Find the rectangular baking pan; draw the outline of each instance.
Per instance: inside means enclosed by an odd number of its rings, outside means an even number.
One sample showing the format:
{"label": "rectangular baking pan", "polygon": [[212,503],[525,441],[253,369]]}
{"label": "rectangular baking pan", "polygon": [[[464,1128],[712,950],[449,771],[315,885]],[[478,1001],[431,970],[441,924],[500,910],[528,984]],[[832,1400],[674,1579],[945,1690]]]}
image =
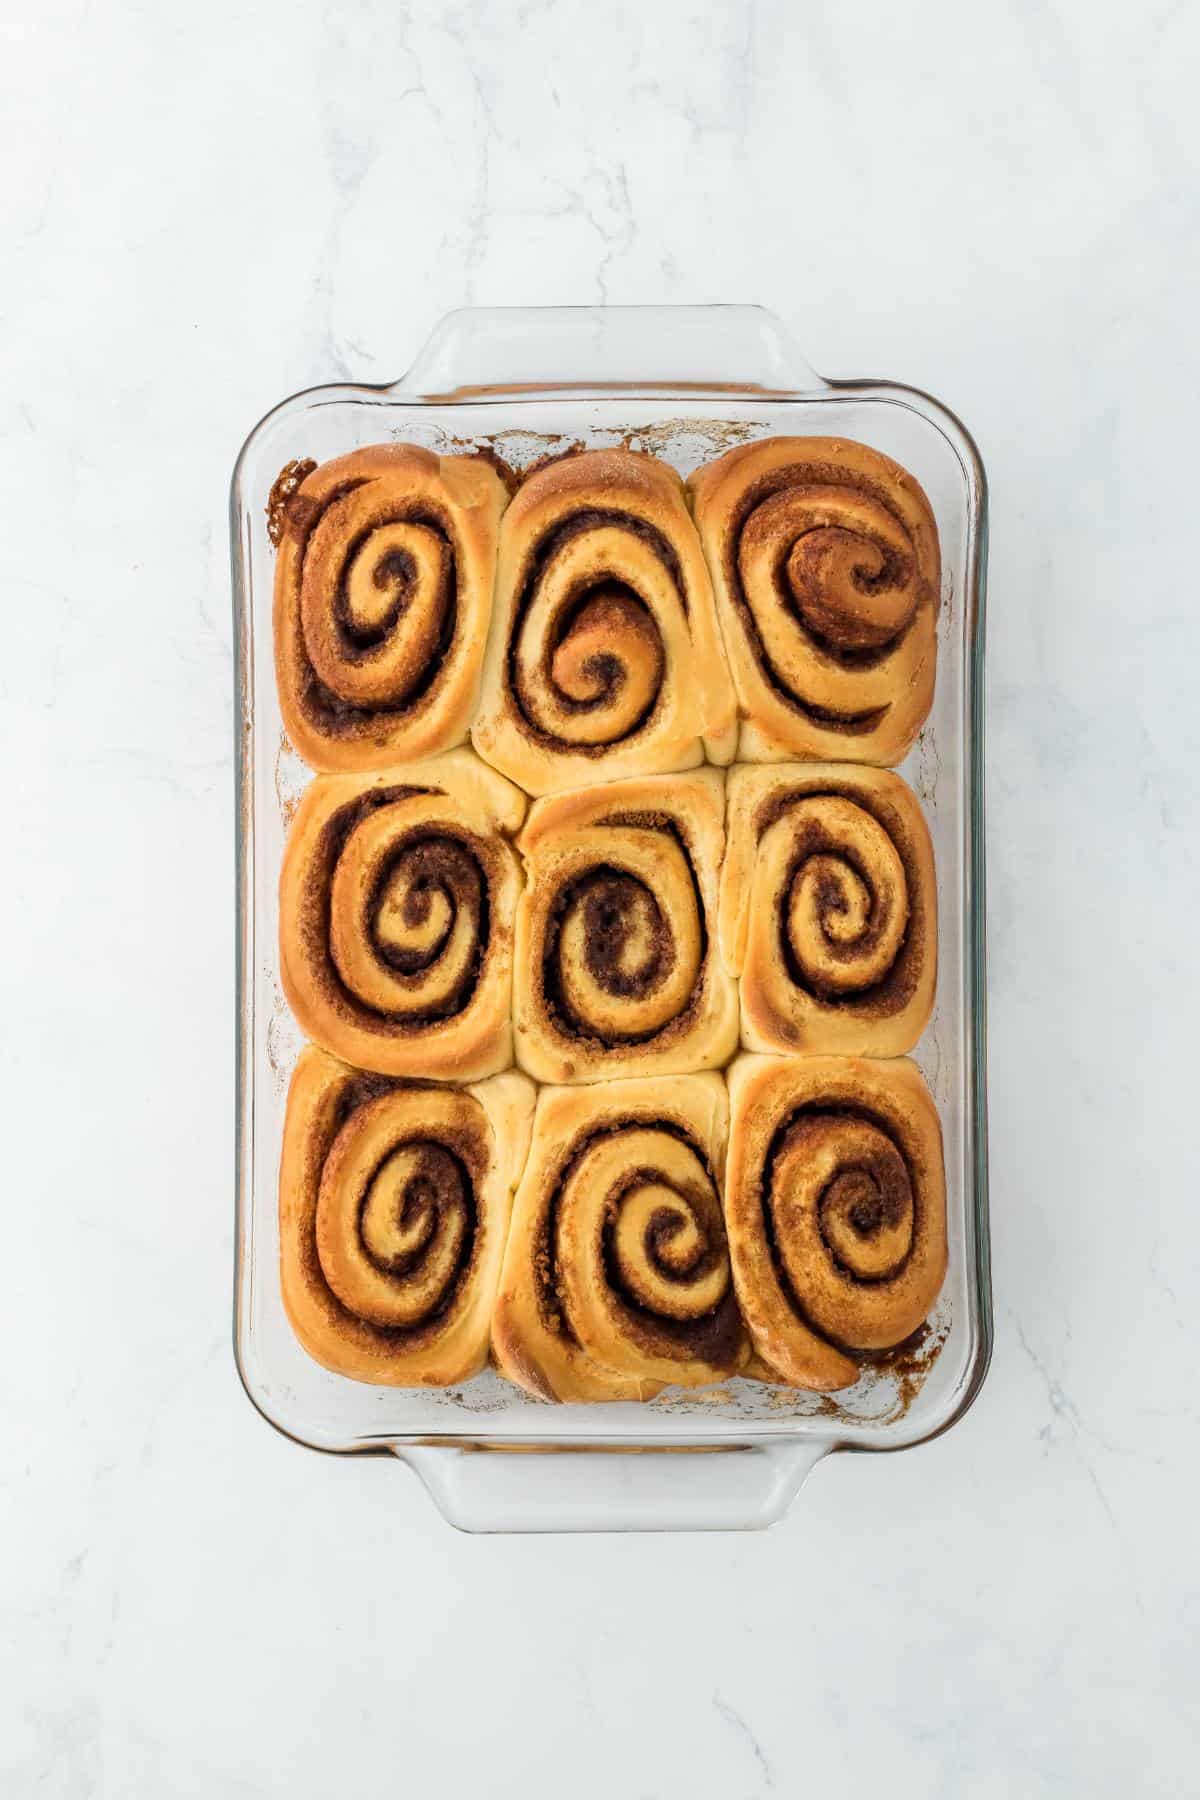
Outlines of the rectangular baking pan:
{"label": "rectangular baking pan", "polygon": [[[992,1346],[986,1167],[983,811],[981,717],[986,509],[984,470],[966,429],[931,397],[886,381],[826,382],[805,364],[775,317],[756,307],[465,309],[443,320],[406,376],[389,386],[328,385],[291,397],[267,415],[248,437],[233,472],[231,522],[235,625],[238,842],[237,1208],[234,1337],[238,1368],[250,1399],[269,1422],[300,1443],[328,1452],[392,1452],[418,1471],[446,1518],[469,1531],[750,1528],[778,1519],[820,1457],[836,1450],[888,1451],[925,1442],[960,1419],[982,1384]],[[737,1380],[706,1392],[669,1392],[648,1405],[546,1406],[488,1372],[457,1389],[412,1391],[366,1386],[327,1372],[302,1351],[281,1308],[276,1185],[287,1083],[302,1040],[282,998],[278,965],[277,879],[287,819],[311,773],[286,744],[276,698],[272,642],[273,551],[267,533],[267,497],[284,464],[390,440],[413,441],[444,453],[490,447],[517,469],[566,447],[622,444],[655,452],[684,474],[738,442],[773,434],[835,435],[860,440],[890,455],[918,476],[936,512],[944,564],[934,709],[903,769],[930,821],[937,862],[940,934],[937,1008],[915,1054],[939,1106],[945,1137],[950,1261],[942,1298],[920,1346],[876,1365],[853,1388],[833,1396],[790,1392]]]}

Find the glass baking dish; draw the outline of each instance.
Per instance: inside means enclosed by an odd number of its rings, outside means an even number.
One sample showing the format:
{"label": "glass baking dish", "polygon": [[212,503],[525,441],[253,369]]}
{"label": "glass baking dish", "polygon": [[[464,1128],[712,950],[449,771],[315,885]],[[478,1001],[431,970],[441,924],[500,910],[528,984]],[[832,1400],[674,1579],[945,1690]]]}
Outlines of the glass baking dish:
{"label": "glass baking dish", "polygon": [[[392,1452],[417,1470],[446,1518],[468,1531],[756,1528],[779,1518],[819,1458],[834,1450],[881,1451],[912,1447],[949,1428],[969,1406],[985,1376],[991,1345],[985,1125],[984,902],[981,712],[986,511],[985,476],[973,441],[952,414],[925,394],[886,382],[825,382],[804,363],[775,317],[757,307],[464,309],[441,322],[408,374],[390,386],[324,386],[289,398],[258,423],[238,457],[231,490],[238,799],[238,1083],[235,1356],[248,1395],[267,1421],[299,1442],[327,1452]],[[919,795],[931,826],[939,873],[940,969],[936,1010],[916,1053],[940,1109],[945,1139],[950,1254],[946,1288],[920,1345],[878,1360],[850,1390],[828,1397],[734,1381],[702,1392],[670,1390],[651,1403],[553,1406],[533,1400],[489,1371],[457,1389],[409,1391],[363,1385],[325,1371],[302,1351],[283,1313],[278,1272],[277,1176],[287,1082],[302,1040],[282,998],[278,967],[277,881],[286,823],[310,772],[286,745],[276,697],[272,644],[273,550],[267,534],[267,498],[284,464],[399,438],[448,452],[490,446],[516,469],[575,443],[650,449],[684,474],[734,444],[774,433],[856,438],[891,455],[919,478],[936,513],[944,562],[934,709],[902,771]]]}

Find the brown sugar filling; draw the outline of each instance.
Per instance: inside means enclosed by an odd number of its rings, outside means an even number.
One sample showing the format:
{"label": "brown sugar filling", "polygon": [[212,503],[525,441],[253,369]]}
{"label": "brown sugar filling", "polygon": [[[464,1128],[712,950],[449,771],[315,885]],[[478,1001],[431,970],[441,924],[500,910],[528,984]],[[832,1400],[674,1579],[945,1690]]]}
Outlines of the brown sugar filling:
{"label": "brown sugar filling", "polygon": [[[435,886],[447,897],[452,918],[459,906],[468,905],[475,928],[473,955],[461,981],[438,1007],[401,1014],[385,1012],[368,1005],[344,984],[330,953],[331,885],[341,849],[358,822],[380,807],[404,798],[437,790],[401,785],[373,791],[340,808],[327,822],[313,854],[301,906],[301,930],[307,958],[329,996],[343,1012],[368,1021],[373,1029],[398,1035],[414,1033],[464,1011],[476,991],[489,948],[491,926],[488,871],[483,857],[487,848],[470,834],[450,826],[416,827],[398,837],[384,866],[377,873],[367,916],[376,919],[380,896],[400,857],[414,857],[418,879],[405,904],[409,924],[420,924],[427,913]],[[371,941],[374,953],[395,975],[417,977],[435,961],[449,934],[450,927],[420,956]]]}
{"label": "brown sugar filling", "polygon": [[[732,1281],[716,1308],[694,1320],[669,1319],[652,1312],[626,1286],[612,1244],[621,1195],[638,1180],[662,1178],[652,1169],[632,1170],[610,1194],[604,1231],[604,1260],[608,1289],[621,1304],[623,1324],[638,1348],[651,1354],[673,1353],[718,1364],[731,1358],[742,1336],[742,1322]],[[596,1142],[632,1130],[652,1129],[677,1139],[696,1155],[718,1194],[720,1190],[707,1157],[690,1132],[671,1119],[634,1115],[617,1119],[578,1138],[557,1170],[542,1218],[533,1267],[540,1315],[545,1326],[580,1349],[571,1326],[558,1271],[557,1248],[558,1213],[562,1192],[574,1168]],[[722,1243],[710,1243],[689,1271],[680,1274],[656,1258],[656,1267],[663,1278],[684,1282],[695,1279],[727,1249],[722,1231]],[[663,1209],[665,1216],[651,1219],[650,1250],[658,1249],[676,1229],[675,1219]]]}
{"label": "brown sugar filling", "polygon": [[[530,697],[524,691],[517,666],[517,651],[523,626],[546,566],[568,542],[590,531],[610,527],[629,533],[647,545],[669,574],[686,617],[689,604],[679,557],[664,532],[634,514],[587,506],[544,534],[530,551],[511,623],[505,682],[524,731],[537,743],[582,755],[599,758],[615,747],[610,744],[566,744],[538,724]],[[598,594],[619,595],[624,605],[640,609],[657,635],[651,612],[639,595],[620,580],[618,572],[598,573],[571,593],[557,621],[550,653],[563,641],[580,609]],[[612,701],[624,677],[615,658],[609,668],[596,667],[594,674],[605,685],[593,700],[579,702],[568,695],[557,694],[557,702],[570,711],[594,710]],[[657,708],[662,665],[654,699],[617,742],[626,743],[649,723]],[[544,665],[540,671],[544,682],[551,683],[551,671]]]}
{"label": "brown sugar filling", "polygon": [[[903,1009],[915,993],[920,976],[918,951],[926,904],[916,873],[908,837],[888,810],[871,804],[871,796],[849,785],[816,789],[794,788],[773,795],[754,817],[756,842],[800,800],[842,797],[871,815],[887,833],[901,858],[908,890],[909,914],[899,951],[884,978],[850,994],[829,989],[802,970],[791,947],[787,926],[787,907],[790,888],[805,859],[803,853],[795,858],[780,891],[776,917],[776,931],[781,953],[793,984],[824,1002],[868,1019],[889,1017]],[[868,889],[872,888],[869,871],[846,850],[831,846],[828,853],[845,857]],[[849,961],[873,942],[870,932],[846,947],[830,946],[831,955],[842,951]],[[831,879],[827,901],[830,911],[840,910],[841,898]]]}
{"label": "brown sugar filling", "polygon": [[[733,515],[723,545],[724,574],[747,640],[764,679],[784,704],[807,719],[847,735],[863,735],[876,728],[888,711],[887,706],[842,714],[808,702],[789,687],[786,679],[771,661],[741,581],[739,558],[742,533],[750,517],[761,503],[785,488],[818,485],[836,486],[864,492],[893,515],[903,525],[884,486],[858,474],[848,481],[845,471],[832,464],[801,464],[775,469],[762,476],[747,489]],[[815,630],[792,588],[787,567],[795,543],[782,547],[774,572],[773,588],[780,603],[816,646],[844,667],[866,669],[877,665],[911,627],[911,623],[888,642],[869,648],[846,648],[827,632]],[[857,582],[864,594],[883,587],[907,571],[886,547],[881,570],[874,577],[863,573]]]}
{"label": "brown sugar filling", "polygon": [[[776,1161],[786,1148],[789,1137],[806,1120],[832,1121],[841,1118],[869,1123],[886,1136],[897,1151],[907,1175],[907,1193],[901,1197],[890,1185],[884,1193],[869,1172],[852,1165],[835,1172],[820,1201],[821,1211],[832,1198],[836,1183],[852,1177],[860,1182],[861,1194],[857,1204],[862,1210],[864,1235],[871,1235],[896,1217],[898,1208],[906,1202],[917,1211],[919,1187],[911,1162],[889,1122],[871,1109],[844,1104],[830,1106],[817,1102],[791,1111],[776,1128],[764,1158],[758,1182],[758,1204],[777,1282],[791,1307],[813,1333],[865,1367],[879,1358],[879,1351],[865,1352],[842,1342],[813,1323],[792,1284],[781,1253],[770,1199]],[[898,1270],[893,1268],[880,1277],[863,1277],[845,1264],[833,1251],[822,1225],[821,1240],[832,1263],[854,1285],[869,1287],[894,1280]]]}
{"label": "brown sugar filling", "polygon": [[[650,994],[674,961],[673,934],[656,898],[639,879],[618,867],[605,864],[564,885],[555,897],[545,929],[540,968],[541,1001],[549,1019],[562,1036],[600,1048],[650,1044],[688,1028],[703,995],[709,950],[709,936],[703,895],[690,843],[674,818],[665,813],[632,811],[611,814],[602,825],[664,831],[680,846],[689,872],[700,937],[699,973],[686,1007],[663,1025],[645,1033],[598,1033],[593,1024],[576,1016],[565,995],[559,969],[558,947],[564,918],[573,904],[582,903],[587,929],[587,968],[599,985],[615,995],[629,997]],[[649,966],[631,975],[621,969],[622,913],[634,891],[645,897],[655,917],[655,953]]]}

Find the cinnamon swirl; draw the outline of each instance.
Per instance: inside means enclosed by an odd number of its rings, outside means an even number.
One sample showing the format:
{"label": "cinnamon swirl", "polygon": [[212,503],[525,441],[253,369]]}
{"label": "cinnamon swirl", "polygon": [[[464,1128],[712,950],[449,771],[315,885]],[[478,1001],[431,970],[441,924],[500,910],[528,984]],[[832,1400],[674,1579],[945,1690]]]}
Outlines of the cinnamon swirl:
{"label": "cinnamon swirl", "polygon": [[324,1048],[359,1067],[387,1074],[468,1080],[494,1073],[511,1062],[512,920],[521,886],[520,864],[505,835],[518,827],[526,803],[517,790],[464,749],[436,759],[364,776],[318,777],[305,792],[289,830],[280,879],[281,973],[285,994],[304,1032]]}
{"label": "cinnamon swirl", "polygon": [[937,1301],[947,1263],[945,1187],[940,1126],[933,1101],[914,1063],[820,1056],[789,1059],[746,1055],[728,1070],[732,1128],[726,1175],[726,1217],[737,1296],[758,1357],[782,1382],[823,1392],[851,1385],[861,1372],[861,1353],[897,1346],[919,1327]]}
{"label": "cinnamon swirl", "polygon": [[286,1311],[299,1340],[313,1358],[339,1375],[394,1386],[446,1385],[467,1379],[483,1367],[514,1187],[524,1159],[533,1111],[533,1086],[513,1071],[464,1090],[392,1082],[360,1074],[310,1046],[297,1062],[288,1097],[280,1177],[281,1280]]}
{"label": "cinnamon swirl", "polygon": [[528,885],[517,906],[514,999],[517,1062],[540,1082],[581,1082],[651,1072],[688,1072],[718,1066],[734,1052],[738,1032],[736,986],[720,961],[715,941],[717,875],[723,851],[723,776],[704,768],[688,774],[622,781],[536,802],[518,842],[526,862]]}
{"label": "cinnamon swirl", "polygon": [[562,458],[531,475],[519,489],[501,524],[495,605],[473,742],[481,755],[535,796],[637,774],[675,771],[699,765],[706,745],[710,761],[728,762],[735,734],[735,707],[715,620],[710,582],[678,476],[668,465],[624,450],[600,450]]}
{"label": "cinnamon swirl", "polygon": [[294,746],[311,766],[326,771],[362,770],[434,753],[465,741],[475,700],[492,598],[497,528],[508,494],[497,472],[480,457],[439,457],[417,446],[393,444],[363,448],[312,469],[281,498],[272,516],[278,541],[274,608],[277,681],[283,722]]}
{"label": "cinnamon swirl", "polygon": [[720,621],[743,717],[738,759],[755,762],[794,757],[892,764],[902,760],[929,711],[934,690],[940,562],[936,524],[927,498],[915,479],[891,459],[859,443],[829,438],[779,437],[737,447],[691,477],[696,523],[711,571]]}
{"label": "cinnamon swirl", "polygon": [[893,1056],[912,1049],[928,1021],[934,999],[937,953],[936,898],[932,844],[917,798],[898,774],[859,765],[794,764],[734,768],[728,778],[727,851],[721,877],[719,921],[722,953],[731,972],[739,976],[743,1045],[765,1051],[827,1051]]}
{"label": "cinnamon swirl", "polygon": [[649,1399],[667,1383],[700,1387],[740,1369],[748,1349],[733,1289],[718,1180],[725,1147],[727,1098],[721,1078],[712,1074],[614,1082],[599,1088],[540,1090],[530,1153],[516,1197],[492,1326],[493,1350],[503,1374],[537,1396],[562,1401]]}

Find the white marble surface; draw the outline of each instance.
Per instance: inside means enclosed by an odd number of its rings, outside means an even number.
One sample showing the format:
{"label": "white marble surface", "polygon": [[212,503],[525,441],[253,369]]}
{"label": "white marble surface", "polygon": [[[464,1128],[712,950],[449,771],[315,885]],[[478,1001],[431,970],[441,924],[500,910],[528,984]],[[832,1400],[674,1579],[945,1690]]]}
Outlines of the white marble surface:
{"label": "white marble surface", "polygon": [[[423,1794],[749,1797],[814,1792],[989,1798],[1194,1792],[1197,1743],[1195,998],[1197,834],[1197,474],[1189,417],[1197,386],[1197,14],[1184,6],[1005,0],[993,5],[619,4],[107,4],[52,0],[5,15],[3,368],[5,857],[4,1088],[8,1146],[0,1342],[0,1793],[53,1800]],[[451,1532],[401,1467],[308,1455],[267,1430],[240,1394],[230,1353],[233,971],[231,685],[225,484],[240,438],[265,407],[302,384],[398,374],[442,311],[466,302],[759,300],[779,311],[822,371],[891,374],[941,394],[975,429],[993,484],[989,721],[993,1198],[998,1344],[985,1394],[959,1429],[912,1455],[823,1464],[783,1526],[748,1538],[469,1540]]]}

